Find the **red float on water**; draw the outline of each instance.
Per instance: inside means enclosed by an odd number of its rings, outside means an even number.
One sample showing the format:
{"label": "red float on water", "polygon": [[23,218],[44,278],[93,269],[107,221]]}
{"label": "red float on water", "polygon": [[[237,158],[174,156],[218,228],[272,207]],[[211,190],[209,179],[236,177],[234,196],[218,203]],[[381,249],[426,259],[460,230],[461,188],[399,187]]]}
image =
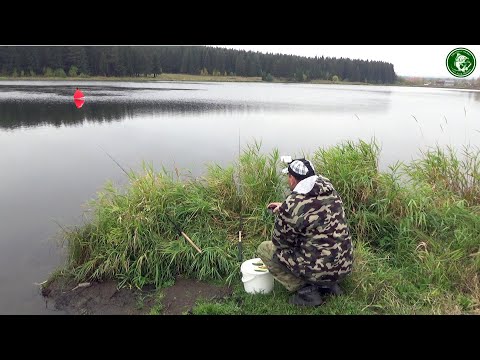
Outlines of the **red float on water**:
{"label": "red float on water", "polygon": [[79,98],[75,98],[74,101],[77,108],[81,108],[83,105],[85,101],[82,97],[81,99]]}
{"label": "red float on water", "polygon": [[74,94],[74,99],[79,99],[84,98],[84,93],[83,95],[82,91],[77,88]]}

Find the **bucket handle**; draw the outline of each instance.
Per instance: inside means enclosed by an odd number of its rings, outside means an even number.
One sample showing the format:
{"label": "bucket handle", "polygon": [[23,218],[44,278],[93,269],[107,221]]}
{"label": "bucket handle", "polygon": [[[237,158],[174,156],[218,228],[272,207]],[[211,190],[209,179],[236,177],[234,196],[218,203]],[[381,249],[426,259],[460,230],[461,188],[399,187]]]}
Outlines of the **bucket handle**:
{"label": "bucket handle", "polygon": [[249,281],[255,278],[255,275],[252,275],[246,274],[242,276],[242,282],[244,282],[244,283]]}

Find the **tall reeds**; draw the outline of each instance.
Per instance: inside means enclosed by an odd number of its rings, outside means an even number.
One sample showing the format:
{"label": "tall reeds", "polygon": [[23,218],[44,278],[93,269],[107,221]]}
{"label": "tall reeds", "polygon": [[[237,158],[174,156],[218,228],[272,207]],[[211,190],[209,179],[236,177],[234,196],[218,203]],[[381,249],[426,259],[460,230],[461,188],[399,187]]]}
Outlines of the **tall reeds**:
{"label": "tall reeds", "polygon": [[[453,313],[458,310],[473,311],[480,308],[480,296],[478,274],[480,270],[479,149],[467,148],[458,156],[451,148],[427,150],[420,159],[409,164],[395,163],[386,173],[378,170],[380,147],[373,141],[346,142],[326,149],[320,148],[310,156],[318,173],[330,179],[343,200],[355,245],[355,260],[353,274],[346,282],[348,296],[357,311],[381,313]],[[287,189],[285,176],[280,173],[281,166],[278,150],[263,155],[259,142],[246,147],[235,164],[224,167],[209,165],[203,177],[197,178],[163,170],[158,173],[146,165],[142,174],[131,173],[129,186],[121,190],[108,183],[90,204],[91,211],[84,225],[67,230],[64,235],[67,242],[68,258],[65,271],[80,280],[115,278],[123,285],[142,286],[149,283],[160,286],[171,281],[178,274],[201,279],[221,279],[228,283],[240,276],[236,250],[240,208],[237,180],[241,178],[244,259],[253,257],[258,243],[270,239],[275,218],[264,208],[270,202],[283,200]],[[177,234],[166,215],[171,217],[204,252],[199,255],[192,246]]]}

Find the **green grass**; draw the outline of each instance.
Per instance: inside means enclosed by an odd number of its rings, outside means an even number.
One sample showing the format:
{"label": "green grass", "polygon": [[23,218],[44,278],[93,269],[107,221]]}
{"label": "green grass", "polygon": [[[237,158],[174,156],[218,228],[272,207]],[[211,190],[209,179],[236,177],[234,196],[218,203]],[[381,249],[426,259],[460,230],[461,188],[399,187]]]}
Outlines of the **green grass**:
{"label": "green grass", "polygon": [[161,315],[164,309],[163,310],[163,305],[162,301],[164,296],[163,292],[159,291],[156,294],[155,298],[155,302],[153,306],[152,306],[150,310],[149,315]]}
{"label": "green grass", "polygon": [[[480,312],[480,265],[479,150],[467,146],[460,155],[451,149],[428,149],[420,159],[409,164],[397,163],[384,173],[378,169],[379,146],[373,141],[346,142],[330,148],[321,148],[309,155],[319,173],[329,178],[343,199],[354,241],[354,269],[343,285],[345,296],[331,299],[318,309],[304,309],[288,305],[288,292],[277,284],[271,295],[251,295],[244,292],[240,278],[236,244],[242,210],[244,258],[252,258],[260,242],[271,239],[274,218],[264,209],[269,202],[282,200],[286,193],[286,178],[278,172],[281,167],[278,150],[263,155],[260,144],[256,143],[245,148],[238,161],[228,167],[208,166],[203,177],[197,178],[164,170],[157,172],[145,164],[143,173],[129,173],[130,185],[121,190],[108,183],[91,204],[84,225],[65,230],[64,236],[68,252],[68,260],[63,271],[80,282],[113,278],[123,286],[141,287],[153,283],[160,289],[171,283],[177,274],[198,279],[232,284],[235,295],[224,301],[197,303],[194,314],[455,314]],[[204,251],[200,254],[185,240],[177,235],[166,215],[174,219],[188,236]]]}

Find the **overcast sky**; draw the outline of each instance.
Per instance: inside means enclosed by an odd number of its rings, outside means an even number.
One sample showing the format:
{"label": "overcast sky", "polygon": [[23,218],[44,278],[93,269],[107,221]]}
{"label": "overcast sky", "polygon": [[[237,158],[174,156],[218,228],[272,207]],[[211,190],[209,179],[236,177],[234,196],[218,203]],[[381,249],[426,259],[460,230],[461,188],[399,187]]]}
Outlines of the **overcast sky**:
{"label": "overcast sky", "polygon": [[[402,76],[436,77],[455,78],[448,71],[446,67],[446,58],[449,52],[458,47],[463,47],[469,49],[476,56],[477,62],[480,61],[480,45],[209,45],[214,46],[238,49],[242,49],[262,52],[290,54],[311,57],[319,56],[368,60],[378,60],[393,63],[396,74]],[[475,71],[465,79],[476,78],[480,76],[480,65],[477,64]]]}

